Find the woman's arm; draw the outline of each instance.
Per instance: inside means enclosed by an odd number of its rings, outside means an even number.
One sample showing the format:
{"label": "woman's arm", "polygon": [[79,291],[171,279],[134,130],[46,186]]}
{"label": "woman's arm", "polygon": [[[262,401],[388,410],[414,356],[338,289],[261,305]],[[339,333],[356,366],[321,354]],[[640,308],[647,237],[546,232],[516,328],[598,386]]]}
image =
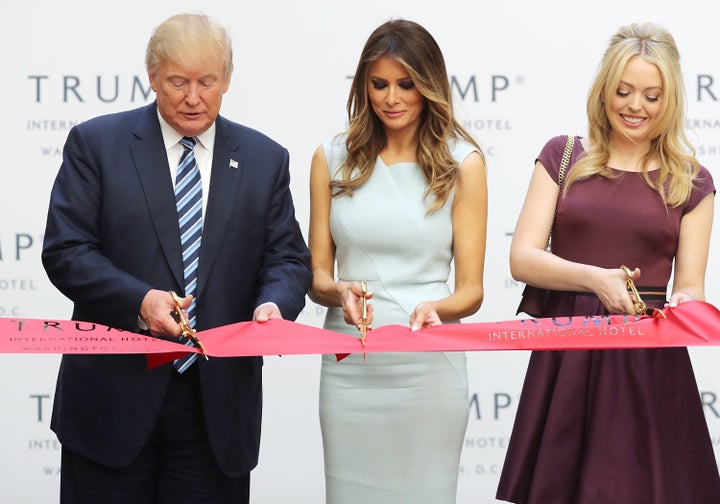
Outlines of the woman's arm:
{"label": "woman's arm", "polygon": [[[332,191],[330,187],[330,177],[326,159],[321,145],[314,153],[311,164],[310,185],[310,214],[309,247],[311,255],[311,265],[313,273],[313,281],[308,294],[311,300],[316,303],[328,307],[344,306],[345,319],[348,324],[357,325],[361,318],[359,304],[362,294],[361,282],[336,282],[334,273],[335,269],[335,245],[331,235],[330,224],[330,211],[332,200]],[[368,323],[372,323],[372,307],[369,307]],[[367,297],[372,297],[371,292]]]}
{"label": "woman's arm", "polygon": [[[549,174],[541,162],[537,162],[533,172],[526,197],[517,222],[510,250],[510,267],[513,278],[533,286],[555,290],[594,292],[611,313],[634,313],[634,308],[626,287],[627,274],[620,268],[607,269],[585,264],[568,261],[546,251],[547,240],[553,224],[559,193],[559,187]],[[636,280],[639,276],[640,272],[636,269],[634,273]]]}
{"label": "woman's arm", "polygon": [[483,159],[477,152],[473,152],[464,159],[459,168],[460,179],[457,185],[452,213],[454,269],[455,273],[455,285],[453,293],[446,298],[420,303],[411,315],[410,322],[412,330],[439,323],[443,320],[456,320],[474,314],[481,306],[484,294],[483,281],[487,228],[488,198],[486,167]]}
{"label": "woman's arm", "polygon": [[680,303],[692,300],[705,300],[705,279],[714,209],[714,194],[707,194],[695,208],[683,216],[681,220],[678,247],[675,260],[673,287],[673,293],[669,300],[669,306],[676,306]]}

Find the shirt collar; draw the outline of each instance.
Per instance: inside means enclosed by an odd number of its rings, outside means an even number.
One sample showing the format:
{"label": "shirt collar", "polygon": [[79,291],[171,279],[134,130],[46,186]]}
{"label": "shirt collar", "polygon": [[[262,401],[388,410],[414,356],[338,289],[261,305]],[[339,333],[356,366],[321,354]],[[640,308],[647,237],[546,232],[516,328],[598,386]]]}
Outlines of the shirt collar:
{"label": "shirt collar", "polygon": [[[174,147],[184,135],[182,135],[172,128],[162,116],[158,109],[157,113],[160,124],[161,132],[166,150],[166,151]],[[209,152],[213,152],[216,126],[214,121],[208,129],[197,137],[201,146]]]}

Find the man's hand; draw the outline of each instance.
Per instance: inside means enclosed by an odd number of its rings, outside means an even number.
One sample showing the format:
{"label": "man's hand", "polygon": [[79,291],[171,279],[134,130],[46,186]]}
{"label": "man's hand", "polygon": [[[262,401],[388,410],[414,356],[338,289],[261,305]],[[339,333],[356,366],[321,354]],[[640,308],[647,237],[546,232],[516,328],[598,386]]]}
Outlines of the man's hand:
{"label": "man's hand", "polygon": [[[140,316],[147,326],[152,336],[166,336],[177,337],[181,334],[180,326],[173,317],[175,309],[175,303],[173,297],[170,292],[155,289],[151,289],[145,296],[141,305]],[[184,310],[189,307],[192,301],[192,296],[187,296],[180,299],[180,305],[183,309],[183,314],[187,319],[187,315]]]}
{"label": "man's hand", "polygon": [[258,306],[255,310],[253,316],[253,320],[262,323],[274,318],[283,318],[281,313],[279,309],[275,303],[271,302],[267,302]]}

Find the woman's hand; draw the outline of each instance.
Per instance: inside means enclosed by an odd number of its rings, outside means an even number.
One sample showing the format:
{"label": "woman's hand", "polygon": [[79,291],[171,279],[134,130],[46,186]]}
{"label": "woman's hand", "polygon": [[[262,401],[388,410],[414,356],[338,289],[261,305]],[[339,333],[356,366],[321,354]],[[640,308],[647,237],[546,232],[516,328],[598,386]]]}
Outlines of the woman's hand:
{"label": "woman's hand", "polygon": [[[610,314],[624,314],[635,315],[635,307],[632,298],[627,289],[628,274],[622,268],[612,269],[601,269],[600,274],[596,280],[597,285],[595,293],[601,301]],[[632,279],[635,283],[640,278],[641,272],[639,268],[635,268],[632,272]]]}
{"label": "woman's hand", "polygon": [[667,307],[677,307],[679,304],[690,301],[694,301],[696,299],[691,290],[688,289],[684,290],[675,291],[665,305]]}
{"label": "woman's hand", "polygon": [[410,330],[415,331],[430,326],[441,325],[442,323],[439,316],[432,303],[427,301],[417,305],[410,317]]}
{"label": "woman's hand", "polygon": [[[341,281],[336,283],[338,291],[342,304],[345,323],[358,327],[362,321],[362,311],[363,291],[361,282],[347,282]],[[367,313],[367,318],[365,322],[368,326],[372,325],[373,315],[374,311],[372,305],[366,301]],[[373,293],[368,291],[364,296],[366,300],[372,299]]]}

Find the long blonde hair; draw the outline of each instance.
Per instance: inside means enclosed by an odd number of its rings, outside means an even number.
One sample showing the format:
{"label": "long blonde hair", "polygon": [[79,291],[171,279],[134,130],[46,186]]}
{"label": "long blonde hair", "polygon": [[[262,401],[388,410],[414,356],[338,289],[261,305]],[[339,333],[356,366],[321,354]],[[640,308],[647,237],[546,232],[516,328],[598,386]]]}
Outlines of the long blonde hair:
{"label": "long blonde hair", "polygon": [[[611,39],[588,97],[587,108],[590,148],[576,163],[568,175],[564,191],[568,189],[571,184],[597,174],[606,177],[614,176],[607,165],[610,155],[610,142],[612,131],[608,111],[611,101],[617,90],[625,67],[632,57],[640,57],[658,67],[663,83],[663,92],[660,111],[655,129],[652,133],[651,147],[643,158],[641,169],[645,182],[659,194],[667,206],[678,206],[687,201],[700,166],[695,157],[695,151],[684,133],[684,116],[685,112],[684,91],[678,51],[674,38],[667,30],[651,23],[624,25]],[[648,167],[656,159],[660,166],[658,175],[653,182],[648,175]]]}
{"label": "long blonde hair", "polygon": [[476,142],[454,118],[451,91],[443,56],[435,40],[424,27],[411,21],[399,19],[389,21],[376,28],[365,44],[354,76],[347,104],[349,127],[346,133],[347,159],[339,168],[340,177],[333,176],[331,184],[334,195],[350,195],[369,178],[378,156],[387,141],[383,124],[373,111],[368,99],[369,67],[383,56],[391,57],[405,68],[416,87],[426,100],[418,131],[417,160],[428,184],[424,196],[430,214],[443,206],[450,196],[458,180],[458,163],[452,157],[448,141],[462,138],[472,144],[482,156],[482,151]]}

